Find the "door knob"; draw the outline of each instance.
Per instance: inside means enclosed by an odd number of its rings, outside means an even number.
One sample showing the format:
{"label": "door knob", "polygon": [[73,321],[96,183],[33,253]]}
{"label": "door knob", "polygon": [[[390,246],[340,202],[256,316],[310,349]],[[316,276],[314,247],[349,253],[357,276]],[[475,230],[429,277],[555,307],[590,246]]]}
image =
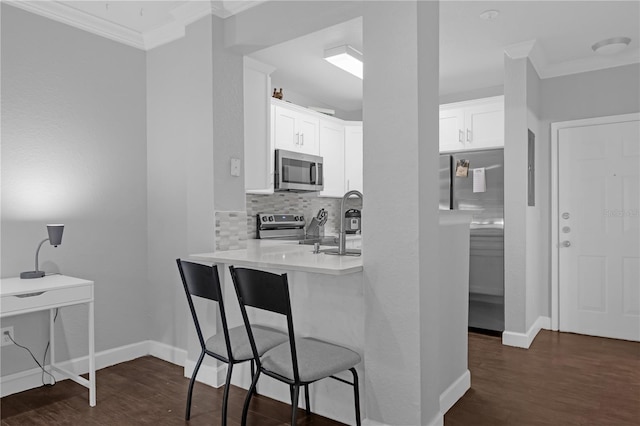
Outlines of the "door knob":
{"label": "door knob", "polygon": [[564,212],[562,215],[563,220],[564,219],[568,219],[570,218],[570,214],[568,212]]}
{"label": "door knob", "polygon": [[570,241],[566,240],[561,243],[561,247],[570,247],[571,245]]}
{"label": "door knob", "polygon": [[571,230],[569,226],[565,226],[562,228],[562,232],[565,233],[569,233]]}

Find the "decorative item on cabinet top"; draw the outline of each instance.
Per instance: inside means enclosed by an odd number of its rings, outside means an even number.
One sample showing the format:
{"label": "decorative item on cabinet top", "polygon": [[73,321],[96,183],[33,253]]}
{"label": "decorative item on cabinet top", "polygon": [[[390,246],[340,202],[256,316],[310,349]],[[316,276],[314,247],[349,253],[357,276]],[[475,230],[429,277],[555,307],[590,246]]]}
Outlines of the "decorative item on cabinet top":
{"label": "decorative item on cabinet top", "polygon": [[283,98],[283,90],[281,87],[278,92],[277,89],[274,88],[272,97],[278,99],[282,100]]}

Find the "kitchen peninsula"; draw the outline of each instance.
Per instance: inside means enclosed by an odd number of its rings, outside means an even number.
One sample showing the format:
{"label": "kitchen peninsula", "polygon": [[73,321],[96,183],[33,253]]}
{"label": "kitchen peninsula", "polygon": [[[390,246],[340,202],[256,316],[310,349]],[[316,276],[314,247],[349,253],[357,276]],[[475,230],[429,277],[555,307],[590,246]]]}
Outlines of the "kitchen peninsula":
{"label": "kitchen peninsula", "polygon": [[[295,332],[302,337],[314,337],[347,347],[359,353],[363,359],[365,307],[363,285],[362,256],[340,256],[321,253],[314,254],[313,245],[300,245],[295,242],[287,242],[252,239],[247,241],[247,249],[221,251],[190,255],[189,260],[217,263],[225,301],[226,316],[229,327],[235,327],[243,324],[228,266],[253,268],[281,274],[287,272]],[[353,424],[353,391],[351,387],[327,378],[310,386],[310,399],[313,412],[350,424]],[[288,387],[264,377],[260,380],[258,393],[290,404],[290,395]],[[282,316],[254,310],[249,312],[257,322],[286,330],[286,318]],[[245,389],[250,385],[249,365],[240,364],[234,367],[232,383]],[[364,362],[356,367],[360,380],[360,390],[364,391]],[[209,330],[216,326],[214,319],[205,327]],[[361,393],[361,409],[364,410],[365,395]],[[338,376],[351,381],[349,372]]]}
{"label": "kitchen peninsula", "polygon": [[196,254],[189,256],[193,260],[197,260],[253,268],[275,268],[290,271],[297,271],[333,275],[345,275],[363,271],[361,256],[345,256],[329,255],[322,253],[313,253],[315,247],[307,245],[300,245],[295,242],[288,242],[253,239],[247,241],[247,248],[240,250],[226,250],[213,253]]}
{"label": "kitchen peninsula", "polygon": [[[376,308],[366,296],[362,256],[339,256],[313,252],[313,246],[287,242],[259,240],[247,240],[247,249],[229,250],[189,255],[191,260],[217,264],[224,295],[228,327],[243,325],[228,266],[254,268],[276,273],[287,273],[288,277],[295,332],[302,337],[316,337],[353,349],[361,355],[363,362],[356,367],[360,381],[362,418],[367,418],[363,403],[366,399],[366,356],[364,352],[367,311]],[[456,212],[440,212],[440,250],[439,261],[442,269],[439,275],[440,303],[439,341],[433,343],[438,345],[442,362],[439,380],[433,384],[439,388],[441,411],[445,412],[459,399],[470,386],[470,376],[467,366],[467,330],[469,231],[470,216]],[[353,396],[351,387],[327,378],[310,386],[312,412],[349,424],[353,423]],[[259,393],[290,404],[289,388],[272,380],[260,380]],[[249,315],[258,322],[283,329],[287,326],[283,317],[253,310]],[[240,364],[234,368],[232,383],[245,389],[250,385],[249,365]],[[218,327],[215,312],[211,309],[206,327],[211,332]],[[222,385],[225,372],[222,364],[215,371],[217,383]],[[185,373],[189,372],[192,361],[188,358]],[[363,247],[363,257],[367,252],[365,235]],[[346,373],[340,378],[351,379]],[[391,287],[401,283],[389,283]]]}

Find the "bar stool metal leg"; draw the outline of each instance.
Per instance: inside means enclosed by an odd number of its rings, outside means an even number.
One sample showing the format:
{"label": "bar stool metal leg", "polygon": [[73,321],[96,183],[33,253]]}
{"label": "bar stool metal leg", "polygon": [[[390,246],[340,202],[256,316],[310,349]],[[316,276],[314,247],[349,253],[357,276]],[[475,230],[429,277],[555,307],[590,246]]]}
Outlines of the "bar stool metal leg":
{"label": "bar stool metal leg", "polygon": [[359,385],[358,376],[356,371],[354,367],[350,369],[351,373],[352,371],[354,383],[353,381],[354,391],[354,398],[356,417],[356,424],[357,426],[361,426],[360,404],[359,403]]}
{"label": "bar stool metal leg", "polygon": [[251,386],[246,395],[242,413],[241,424],[243,426],[245,426],[247,422],[248,411],[251,399],[254,393],[260,374],[259,368],[252,381]]}
{"label": "bar stool metal leg", "polygon": [[299,385],[295,384],[293,387],[292,409],[292,420],[291,425],[294,426],[296,425],[297,410],[298,406],[299,392]]}
{"label": "bar stool metal leg", "polygon": [[227,372],[224,392],[223,393],[222,418],[221,425],[226,426],[227,422],[227,411],[229,392],[230,385],[233,367],[233,363],[227,363]]}
{"label": "bar stool metal leg", "polygon": [[304,385],[305,389],[305,396],[306,414],[308,415],[312,412],[310,411],[309,392],[309,385],[307,384]]}
{"label": "bar stool metal leg", "polygon": [[196,378],[197,374],[202,363],[205,355],[204,349],[200,355],[195,367],[189,384],[187,402],[185,418],[186,420],[190,420],[190,413],[192,397],[192,393]]}

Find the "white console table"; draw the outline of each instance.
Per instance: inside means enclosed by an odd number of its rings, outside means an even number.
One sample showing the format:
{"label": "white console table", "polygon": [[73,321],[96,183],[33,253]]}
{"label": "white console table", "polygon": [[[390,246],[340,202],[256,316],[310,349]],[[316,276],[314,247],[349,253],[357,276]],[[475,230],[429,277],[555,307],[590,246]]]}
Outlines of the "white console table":
{"label": "white console table", "polygon": [[[49,310],[50,356],[50,370],[55,371],[88,388],[89,392],[89,403],[92,407],[96,405],[95,351],[94,322],[94,282],[82,279],[61,275],[50,275],[42,278],[28,279],[12,278],[0,279],[0,318],[40,311]],[[88,304],[88,334],[89,356],[89,380],[56,365],[55,358],[55,340],[54,319],[55,309],[76,304]]]}

